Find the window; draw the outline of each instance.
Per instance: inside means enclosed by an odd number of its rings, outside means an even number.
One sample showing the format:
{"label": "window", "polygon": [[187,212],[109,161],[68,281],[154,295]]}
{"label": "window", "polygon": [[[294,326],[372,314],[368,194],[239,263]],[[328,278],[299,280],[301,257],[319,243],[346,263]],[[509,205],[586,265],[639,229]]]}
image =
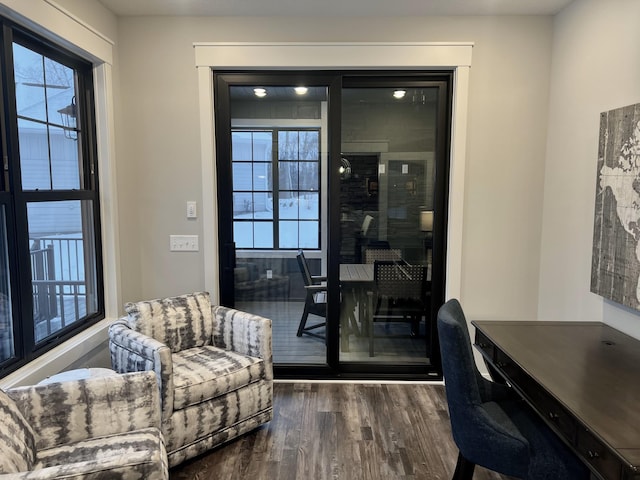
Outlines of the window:
{"label": "window", "polygon": [[5,174],[0,180],[0,331],[0,372],[3,376],[104,317],[96,156],[92,68],[91,64],[4,20],[0,20],[3,27],[3,77],[0,85],[5,101],[0,122]]}
{"label": "window", "polygon": [[233,212],[234,238],[238,249],[319,249],[320,241],[320,147],[320,133],[318,129],[278,129],[254,130],[233,129],[232,134]]}

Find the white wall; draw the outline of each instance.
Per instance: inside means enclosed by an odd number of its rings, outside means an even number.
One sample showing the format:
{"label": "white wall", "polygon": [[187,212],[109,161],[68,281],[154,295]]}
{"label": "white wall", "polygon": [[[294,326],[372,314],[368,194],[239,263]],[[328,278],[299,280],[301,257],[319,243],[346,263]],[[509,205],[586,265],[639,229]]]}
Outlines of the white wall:
{"label": "white wall", "polygon": [[68,12],[83,22],[88,26],[108,38],[115,40],[117,33],[117,17],[96,0],[49,0],[49,2]]}
{"label": "white wall", "polygon": [[538,267],[543,175],[552,33],[551,17],[450,17],[373,19],[369,18],[195,18],[131,17],[119,19],[118,46],[122,97],[117,100],[123,113],[117,124],[119,168],[125,165],[131,176],[121,190],[121,215],[136,216],[136,222],[121,221],[122,255],[139,250],[141,282],[128,280],[127,270],[133,267],[123,261],[122,280],[125,300],[176,294],[202,287],[205,267],[199,254],[168,252],[168,235],[201,233],[200,219],[192,223],[184,217],[185,201],[201,199],[199,153],[197,80],[193,57],[193,42],[249,41],[418,42],[471,41],[475,43],[470,81],[468,152],[465,204],[462,293],[463,305],[472,318],[537,318]]}
{"label": "white wall", "polygon": [[298,41],[391,42],[470,41],[475,43],[470,86],[461,301],[470,318],[519,318],[603,320],[640,338],[639,316],[589,292],[599,112],[640,102],[640,31],[637,27],[640,3],[636,0],[577,0],[555,17],[523,17],[323,18],[190,18],[140,17],[115,19],[96,1],[58,0],[57,4],[116,42],[113,63],[122,295],[124,301],[174,294],[202,288],[205,268],[200,254],[168,252],[169,233],[202,234],[201,220],[189,221],[184,216],[186,200],[201,200],[197,76],[193,58],[193,42],[222,41]]}
{"label": "white wall", "polygon": [[540,238],[553,21],[551,17],[426,17],[374,18],[129,17],[116,19],[117,32],[114,37],[112,18],[103,19],[103,6],[78,0],[59,0],[62,7],[114,39],[114,90],[117,190],[122,301],[176,294],[203,288],[206,268],[201,253],[169,253],[168,240],[169,234],[202,234],[201,220],[186,220],[186,200],[202,201],[198,92],[198,79],[194,63],[193,43],[231,41],[316,42],[475,42],[469,88],[469,114],[465,192],[461,300],[470,318],[537,318]]}
{"label": "white wall", "polygon": [[637,23],[640,18],[640,3],[636,0],[577,0],[554,18],[554,30],[548,141],[544,191],[543,229],[540,268],[539,319],[601,320],[640,338],[640,319],[638,314],[590,293],[590,278],[600,113],[605,111],[640,102],[640,30]]}
{"label": "white wall", "polygon": [[168,248],[169,234],[202,234],[201,220],[185,219],[185,201],[202,199],[199,126],[198,79],[194,63],[193,42],[474,42],[470,80],[461,299],[469,318],[603,320],[640,338],[639,315],[589,292],[599,112],[640,102],[640,28],[640,2],[633,0],[576,0],[555,17],[458,17],[368,18],[134,17],[114,19],[97,1],[56,0],[59,5],[114,41],[114,89],[122,296],[125,301],[176,294],[203,288],[206,268],[201,253],[171,253]]}

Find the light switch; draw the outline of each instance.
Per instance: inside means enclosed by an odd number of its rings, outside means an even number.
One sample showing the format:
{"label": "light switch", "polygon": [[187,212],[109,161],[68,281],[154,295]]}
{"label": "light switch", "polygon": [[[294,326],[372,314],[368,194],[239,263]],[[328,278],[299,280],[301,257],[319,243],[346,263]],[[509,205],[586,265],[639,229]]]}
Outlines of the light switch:
{"label": "light switch", "polygon": [[195,201],[187,201],[187,218],[197,218],[197,205]]}

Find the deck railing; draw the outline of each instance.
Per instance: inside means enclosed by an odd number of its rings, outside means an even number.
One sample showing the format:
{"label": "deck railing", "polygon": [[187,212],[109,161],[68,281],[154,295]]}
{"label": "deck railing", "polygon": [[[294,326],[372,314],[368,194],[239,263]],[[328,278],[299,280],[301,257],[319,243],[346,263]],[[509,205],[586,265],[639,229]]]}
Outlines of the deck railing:
{"label": "deck railing", "polygon": [[36,332],[36,342],[76,321],[87,313],[87,289],[84,270],[84,255],[82,238],[40,237],[32,240],[31,253],[32,286],[33,296],[33,310]]}

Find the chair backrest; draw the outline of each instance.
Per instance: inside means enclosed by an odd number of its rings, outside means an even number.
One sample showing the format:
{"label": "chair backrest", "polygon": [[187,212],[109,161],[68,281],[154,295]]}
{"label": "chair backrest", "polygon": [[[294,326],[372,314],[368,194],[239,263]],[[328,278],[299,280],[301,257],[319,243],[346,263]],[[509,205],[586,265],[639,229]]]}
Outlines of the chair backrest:
{"label": "chair backrest", "polygon": [[393,249],[371,248],[367,248],[365,251],[365,263],[370,264],[374,263],[376,261],[391,261],[402,262],[402,253],[400,249]]}
{"label": "chair backrest", "polygon": [[[453,438],[461,453],[470,461],[495,469],[500,462],[500,443],[502,427],[482,408],[483,400],[481,392],[483,380],[475,364],[466,318],[458,301],[452,298],[440,308],[437,317],[437,324],[446,394]],[[487,449],[486,442],[492,442],[492,447]]]}
{"label": "chair backrest", "polygon": [[437,317],[437,326],[441,352],[443,372],[448,402],[451,410],[451,425],[464,422],[467,417],[463,408],[482,404],[481,389],[480,383],[482,379],[475,363],[466,319],[460,304],[455,298],[447,302],[439,309]]}
{"label": "chair backrest", "polygon": [[127,321],[130,327],[167,345],[174,353],[190,348],[212,344],[213,324],[209,292],[197,292],[195,293],[134,303],[130,302],[125,304],[125,310],[128,315]]}
{"label": "chair backrest", "polygon": [[306,259],[304,253],[302,249],[300,249],[297,254],[296,258],[297,258],[298,263],[305,285],[305,286],[309,286],[313,284],[311,276]]}
{"label": "chair backrest", "polygon": [[374,276],[376,288],[376,292],[378,296],[399,300],[403,299],[408,300],[416,300],[423,301],[426,294],[427,267],[422,265],[411,265],[400,263],[396,261],[374,261]]}

